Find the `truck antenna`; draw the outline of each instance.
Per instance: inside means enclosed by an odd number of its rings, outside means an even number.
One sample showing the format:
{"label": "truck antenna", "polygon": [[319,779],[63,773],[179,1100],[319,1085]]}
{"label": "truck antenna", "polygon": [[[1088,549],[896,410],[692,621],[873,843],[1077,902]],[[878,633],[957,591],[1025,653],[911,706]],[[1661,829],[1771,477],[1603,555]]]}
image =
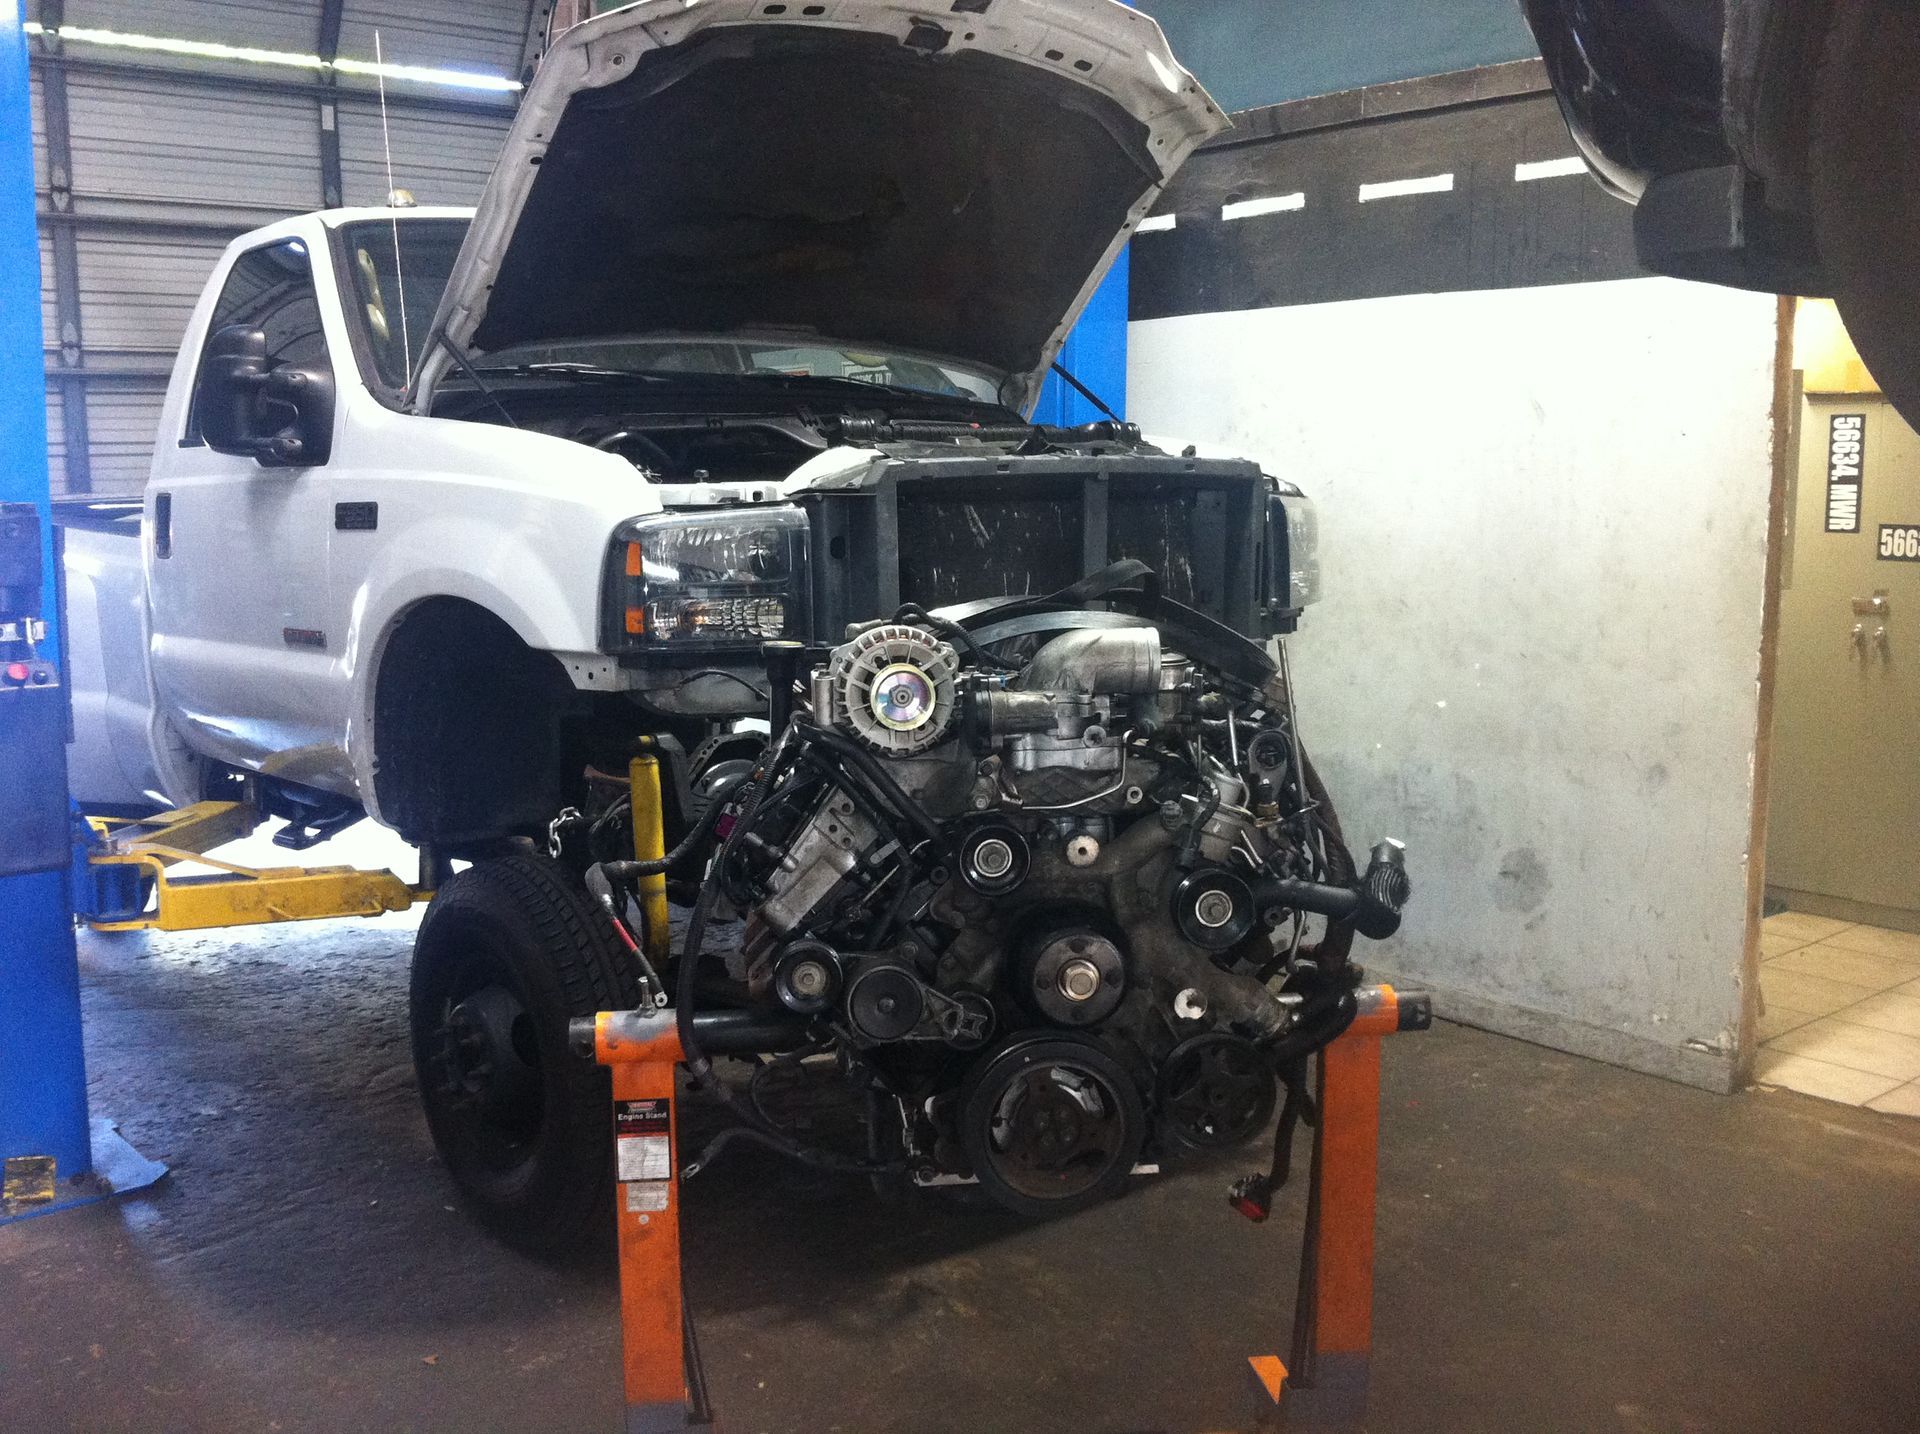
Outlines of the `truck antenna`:
{"label": "truck antenna", "polygon": [[403,391],[411,388],[413,370],[405,290],[404,269],[402,265],[398,223],[397,192],[395,188],[385,80],[385,67],[381,33],[376,27],[374,34],[374,43],[387,189],[387,202],[389,207],[399,312],[398,317],[403,346]]}

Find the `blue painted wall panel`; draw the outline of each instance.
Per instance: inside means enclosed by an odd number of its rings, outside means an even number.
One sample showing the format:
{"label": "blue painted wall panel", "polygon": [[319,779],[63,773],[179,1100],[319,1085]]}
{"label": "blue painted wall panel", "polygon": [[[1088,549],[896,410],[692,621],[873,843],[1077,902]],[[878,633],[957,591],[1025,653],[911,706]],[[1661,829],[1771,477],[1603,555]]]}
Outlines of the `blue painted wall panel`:
{"label": "blue painted wall panel", "polygon": [[1228,112],[1362,86],[1531,57],[1538,53],[1516,0],[1139,0],[1138,6],[1158,19],[1175,53]]}
{"label": "blue painted wall panel", "polygon": [[[1118,414],[1125,416],[1130,251],[1123,250],[1066,340],[1058,362],[1095,393]],[[1051,375],[1047,380],[1034,414],[1035,422],[1070,426],[1103,418],[1099,410],[1055,376]]]}

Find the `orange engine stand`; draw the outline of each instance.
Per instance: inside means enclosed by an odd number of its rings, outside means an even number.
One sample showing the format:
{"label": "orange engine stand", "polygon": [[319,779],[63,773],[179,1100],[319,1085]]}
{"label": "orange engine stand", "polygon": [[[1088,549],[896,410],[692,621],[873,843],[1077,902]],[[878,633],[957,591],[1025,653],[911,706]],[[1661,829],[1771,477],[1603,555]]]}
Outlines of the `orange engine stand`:
{"label": "orange engine stand", "polygon": [[1250,1361],[1259,1391],[1256,1431],[1361,1431],[1364,1426],[1370,1378],[1382,1039],[1396,1032],[1427,1029],[1431,1024],[1431,998],[1379,984],[1356,991],[1359,1011],[1350,1028],[1317,1055],[1319,1118],[1315,1130],[1307,1214],[1289,1366],[1276,1355],[1254,1356]]}
{"label": "orange engine stand", "polygon": [[[684,1296],[679,1220],[680,1202],[675,1074],[683,1053],[672,1011],[600,1012],[590,1023],[594,1058],[612,1071],[616,1162],[616,1195],[626,1434],[650,1434],[714,1428]],[[577,1022],[576,1033],[584,1042],[586,1022]]]}
{"label": "orange engine stand", "polygon": [[[1364,1426],[1370,1371],[1381,1039],[1398,1031],[1427,1029],[1431,1022],[1430,998],[1381,985],[1361,988],[1355,1022],[1317,1057],[1319,1103],[1290,1365],[1272,1354],[1249,1360],[1261,1394],[1256,1431],[1360,1431]],[[603,1012],[574,1024],[574,1039],[612,1072],[617,1210],[626,1434],[715,1429],[684,1297],[679,1221],[680,1202],[675,1073],[683,1054],[672,1011]]]}

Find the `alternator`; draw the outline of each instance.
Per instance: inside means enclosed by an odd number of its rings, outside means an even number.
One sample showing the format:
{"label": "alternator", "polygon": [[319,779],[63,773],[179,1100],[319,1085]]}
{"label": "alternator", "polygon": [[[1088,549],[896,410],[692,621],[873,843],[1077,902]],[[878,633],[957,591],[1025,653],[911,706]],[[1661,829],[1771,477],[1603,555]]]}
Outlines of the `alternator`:
{"label": "alternator", "polygon": [[914,754],[932,747],[946,735],[955,720],[958,657],[953,647],[928,630],[912,626],[888,624],[868,629],[834,651],[829,664],[829,677],[836,707],[852,731],[876,751],[893,756]]}

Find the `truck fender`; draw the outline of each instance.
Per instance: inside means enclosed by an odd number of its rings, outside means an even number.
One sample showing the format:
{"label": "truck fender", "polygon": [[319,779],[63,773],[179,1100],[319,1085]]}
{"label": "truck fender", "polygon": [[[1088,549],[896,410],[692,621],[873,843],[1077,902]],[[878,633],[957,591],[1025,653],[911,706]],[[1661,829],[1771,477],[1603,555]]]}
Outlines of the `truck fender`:
{"label": "truck fender", "polygon": [[430,598],[454,598],[471,604],[498,618],[533,651],[576,651],[593,646],[590,624],[583,642],[577,596],[570,601],[559,576],[520,550],[521,564],[512,572],[512,591],[480,571],[414,562],[421,551],[476,554],[499,542],[498,531],[450,518],[419,529],[420,547],[409,541],[407,554],[389,554],[392,572],[383,575],[377,569],[355,595],[344,660],[350,685],[345,744],[363,802],[375,820],[383,820],[376,795],[374,714],[381,666],[388,645],[409,614]]}

